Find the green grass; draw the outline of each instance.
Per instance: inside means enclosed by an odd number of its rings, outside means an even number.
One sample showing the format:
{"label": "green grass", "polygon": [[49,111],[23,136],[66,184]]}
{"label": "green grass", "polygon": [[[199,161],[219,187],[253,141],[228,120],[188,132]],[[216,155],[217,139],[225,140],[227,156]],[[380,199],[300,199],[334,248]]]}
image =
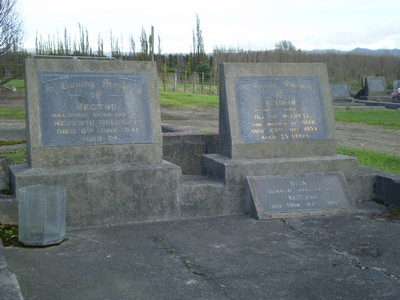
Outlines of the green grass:
{"label": "green grass", "polygon": [[10,160],[10,164],[18,164],[25,163],[27,160],[27,155],[26,148],[18,148],[16,149],[10,149],[2,150],[2,152],[0,152],[0,157],[5,157],[9,159]]}
{"label": "green grass", "polygon": [[26,115],[25,110],[24,108],[16,107],[0,107],[0,118],[17,119],[24,119]]}
{"label": "green grass", "polygon": [[347,109],[343,110],[335,110],[335,120],[343,122],[353,122],[366,124],[371,125],[378,125],[382,126],[386,128],[396,129],[400,129],[400,110],[360,110]]}
{"label": "green grass", "polygon": [[217,95],[192,94],[185,93],[167,92],[159,92],[160,104],[161,107],[166,107],[174,109],[177,109],[185,107],[196,106],[218,108],[219,106],[219,101]]}
{"label": "green grass", "polygon": [[18,225],[6,224],[0,222],[0,239],[2,240],[4,248],[5,247],[14,246],[19,245],[18,240]]}
{"label": "green grass", "polygon": [[339,154],[356,157],[360,165],[387,171],[393,173],[400,174],[400,157],[398,156],[383,153],[367,150],[354,149],[339,147],[337,150]]}
{"label": "green grass", "polygon": [[17,90],[19,92],[24,92],[25,87],[25,83],[23,79],[13,79],[5,84],[5,86],[10,87],[10,88],[14,86]]}

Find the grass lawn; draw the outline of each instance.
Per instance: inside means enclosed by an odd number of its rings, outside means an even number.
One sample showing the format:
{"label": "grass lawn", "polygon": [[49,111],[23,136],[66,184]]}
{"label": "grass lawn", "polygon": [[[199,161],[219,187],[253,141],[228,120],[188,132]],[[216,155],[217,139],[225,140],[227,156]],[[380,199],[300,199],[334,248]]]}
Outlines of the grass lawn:
{"label": "grass lawn", "polygon": [[20,79],[13,79],[5,84],[5,86],[10,87],[14,87],[16,88],[18,92],[24,92],[25,87],[25,83],[24,80]]}
{"label": "grass lawn", "polygon": [[17,119],[24,119],[26,114],[24,108],[16,107],[0,107],[0,118]]}
{"label": "grass lawn", "polygon": [[373,168],[387,171],[393,173],[400,174],[400,157],[398,156],[367,150],[354,149],[339,147],[337,150],[339,154],[356,157],[359,164],[365,166]]}
{"label": "grass lawn", "polygon": [[173,109],[177,109],[185,107],[196,106],[208,107],[217,108],[219,107],[219,101],[217,95],[193,94],[186,93],[166,92],[159,92],[160,106],[169,108]]}
{"label": "grass lawn", "polygon": [[367,110],[361,109],[363,110],[344,109],[346,110],[335,110],[334,114],[336,121],[347,122],[353,122],[366,124],[373,125],[378,125],[382,126],[386,128],[395,129],[400,129],[400,110]]}

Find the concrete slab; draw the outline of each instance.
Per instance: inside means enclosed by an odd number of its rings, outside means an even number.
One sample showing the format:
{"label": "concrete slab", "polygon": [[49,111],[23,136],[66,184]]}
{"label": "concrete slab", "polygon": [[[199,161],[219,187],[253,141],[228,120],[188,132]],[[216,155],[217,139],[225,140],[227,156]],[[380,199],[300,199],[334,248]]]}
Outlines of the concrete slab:
{"label": "concrete slab", "polygon": [[67,240],[60,245],[44,248],[4,248],[3,251],[9,270],[16,275],[24,299],[397,299],[400,292],[400,259],[398,255],[398,236],[400,225],[399,221],[390,221],[377,215],[384,210],[383,206],[374,206],[353,214],[260,221],[244,216],[238,216],[119,226],[77,229],[67,232]]}

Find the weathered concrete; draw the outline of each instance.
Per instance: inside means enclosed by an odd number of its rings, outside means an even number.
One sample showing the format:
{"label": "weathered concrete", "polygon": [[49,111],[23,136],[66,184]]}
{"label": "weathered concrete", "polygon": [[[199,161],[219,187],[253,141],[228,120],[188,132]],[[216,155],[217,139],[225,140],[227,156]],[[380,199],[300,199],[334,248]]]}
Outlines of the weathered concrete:
{"label": "weathered concrete", "polygon": [[17,277],[23,299],[224,299],[397,299],[400,292],[400,258],[398,254],[398,236],[400,224],[378,215],[385,207],[363,208],[356,214],[259,221],[242,216],[119,226],[76,229],[68,233],[67,240],[58,246],[43,248],[3,248],[8,269]]}
{"label": "weathered concrete", "polygon": [[218,135],[210,135],[180,132],[172,132],[168,133],[163,133],[163,157],[164,159],[181,167],[183,174],[201,174],[201,158],[202,154],[215,153],[218,151]]}
{"label": "weathered concrete", "polygon": [[244,186],[245,176],[273,175],[293,175],[298,173],[333,171],[339,171],[343,172],[346,178],[350,178],[357,165],[356,158],[341,155],[317,157],[290,158],[272,159],[233,160],[218,154],[211,154],[207,155],[203,155],[202,167],[202,171],[204,175],[224,181],[229,186],[239,185]]}
{"label": "weathered concrete", "polygon": [[114,164],[90,166],[72,166],[61,168],[30,168],[26,165],[11,165],[12,175],[12,185],[13,189],[39,184],[46,185],[54,185],[61,184],[66,187],[67,197],[67,228],[100,225],[110,225],[149,221],[176,219],[179,214],[177,198],[181,172],[180,168],[167,162],[160,164],[140,163],[122,164],[118,165]]}
{"label": "weathered concrete", "polygon": [[0,295],[0,299],[10,299],[14,300],[23,299],[21,293],[19,285],[16,277],[14,273],[10,272],[10,271],[5,260],[4,261],[3,252],[4,251],[1,240],[0,241]]}

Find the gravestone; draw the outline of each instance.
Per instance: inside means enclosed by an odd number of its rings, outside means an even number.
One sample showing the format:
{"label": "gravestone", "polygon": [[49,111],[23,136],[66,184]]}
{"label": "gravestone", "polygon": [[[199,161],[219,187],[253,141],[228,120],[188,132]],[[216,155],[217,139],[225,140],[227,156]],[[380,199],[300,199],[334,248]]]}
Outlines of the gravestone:
{"label": "gravestone", "polygon": [[38,59],[26,61],[26,76],[28,95],[28,123],[29,137],[28,141],[29,163],[31,167],[41,167],[78,165],[90,165],[114,163],[127,163],[135,161],[162,162],[162,145],[158,102],[152,99],[157,99],[157,91],[151,84],[155,80],[151,64],[136,64],[132,73],[133,64],[123,64],[113,61],[72,61]]}
{"label": "gravestone", "polygon": [[333,101],[351,101],[349,89],[349,87],[347,83],[333,83],[335,84],[330,84],[330,93]]}
{"label": "gravestone", "polygon": [[158,95],[158,78],[155,64],[150,62],[127,62],[107,60],[76,60],[35,58],[26,60],[25,83],[26,81],[27,139],[28,164],[12,166],[12,184],[14,192],[25,186],[38,185],[61,185],[66,188],[67,198],[67,224],[68,228],[92,225],[117,224],[142,221],[167,219],[177,211],[177,191],[181,170],[178,166],[162,161],[162,139]]}
{"label": "gravestone", "polygon": [[319,64],[223,64],[220,68],[221,75],[220,110],[220,154],[235,159],[246,159],[312,156],[336,154],[335,131],[329,88],[325,75],[323,65]]}
{"label": "gravestone", "polygon": [[369,97],[380,96],[386,96],[385,79],[386,78],[382,77],[365,76],[363,79],[364,85],[363,83],[364,92],[365,90],[365,95]]}
{"label": "gravestone", "polygon": [[[301,174],[336,172],[343,174],[344,178],[349,178],[357,164],[355,158],[337,155],[336,148],[335,128],[326,64],[259,64],[225,63],[220,66],[220,148],[218,154],[202,155],[202,173],[210,177],[222,180],[229,187],[241,187],[247,209],[254,200],[254,189],[246,192],[253,176],[270,176],[262,179],[266,185],[273,184],[279,190],[282,184],[271,179],[275,176],[297,177]],[[346,208],[352,208],[351,199],[346,199]],[[298,211],[314,209],[303,205]],[[343,187],[336,186],[335,192],[343,191]],[[320,212],[329,209],[319,205]],[[343,208],[333,207],[333,210]],[[347,197],[350,193],[344,193]]]}
{"label": "gravestone", "polygon": [[398,90],[400,87],[400,80],[397,80],[393,81],[393,90]]}

